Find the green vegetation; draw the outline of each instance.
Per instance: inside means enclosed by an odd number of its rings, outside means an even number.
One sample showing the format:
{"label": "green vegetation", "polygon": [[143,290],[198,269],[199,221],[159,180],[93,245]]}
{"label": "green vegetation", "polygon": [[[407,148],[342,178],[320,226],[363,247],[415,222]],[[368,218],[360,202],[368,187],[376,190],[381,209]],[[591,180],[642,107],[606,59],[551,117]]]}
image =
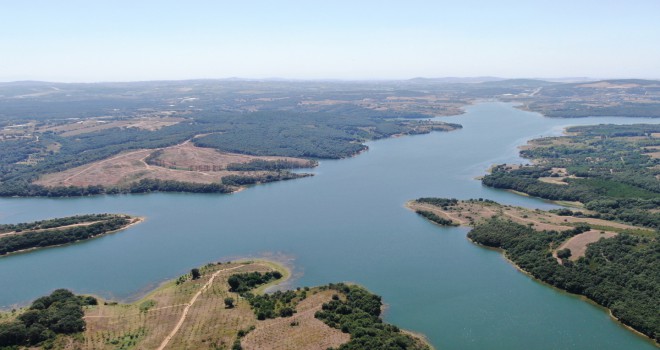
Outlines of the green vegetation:
{"label": "green vegetation", "polygon": [[588,229],[588,227],[579,227],[573,230],[561,232],[551,231],[537,231],[527,226],[496,218],[477,224],[467,237],[480,244],[505,250],[507,257],[521,268],[540,280],[572,293],[584,295],[599,304],[610,309],[613,315],[622,322],[658,341],[660,337],[660,238],[657,232],[652,238],[640,237],[622,233],[613,238],[603,239],[587,246],[586,255],[574,261],[567,260],[571,251],[558,251],[558,256],[563,259],[563,264],[559,264],[551,254],[551,250],[570,237]]}
{"label": "green vegetation", "polygon": [[229,277],[228,282],[230,286],[230,291],[235,292],[240,294],[247,292],[252,289],[260,285],[268,283],[273,280],[276,280],[282,278],[282,274],[278,271],[276,271],[263,273],[257,272],[244,273],[240,274],[235,274]]}
{"label": "green vegetation", "polygon": [[295,179],[310,176],[309,174],[301,174],[293,173],[286,171],[276,171],[278,172],[264,174],[259,176],[229,175],[222,177],[222,184],[230,186],[240,186],[257,184],[262,183],[266,183],[278,181]]}
{"label": "green vegetation", "polygon": [[97,301],[91,297],[76,296],[68,290],[58,289],[48,296],[42,297],[34,301],[30,307],[13,321],[0,323],[0,347],[34,346],[52,340],[59,334],[70,334],[83,331],[85,327],[85,322],[83,318],[83,305],[96,305]]}
{"label": "green vegetation", "polygon": [[274,171],[288,169],[295,169],[312,167],[317,165],[317,162],[313,162],[311,161],[306,164],[302,164],[299,162],[284,160],[277,160],[271,161],[256,159],[246,163],[232,163],[228,165],[226,169],[230,171]]}
{"label": "green vegetation", "polygon": [[[155,191],[174,191],[226,193],[230,191],[226,185],[216,184],[207,185],[151,180],[129,185],[106,188],[100,186],[47,188],[31,183],[41,175],[61,171],[107,158],[125,151],[148,148],[155,149],[176,145],[188,140],[199,146],[214,148],[223,151],[257,155],[290,156],[310,158],[337,158],[348,157],[366,149],[365,141],[400,134],[428,133],[434,130],[450,130],[461,126],[425,120],[401,119],[407,115],[358,109],[352,109],[341,112],[316,112],[295,113],[288,111],[265,111],[242,113],[216,109],[211,102],[209,110],[195,111],[194,119],[185,112],[180,112],[187,121],[155,130],[146,130],[135,128],[114,128],[67,136],[50,132],[36,132],[23,138],[2,140],[0,151],[0,196],[49,196],[53,197],[124,193],[141,193]],[[290,162],[258,162],[230,166],[236,169],[257,169],[261,168],[282,170],[294,167]],[[251,183],[264,182],[297,177],[284,172],[278,178],[258,179]],[[24,161],[32,157],[40,160],[30,163]],[[54,144],[59,145],[57,151],[48,148]],[[153,162],[155,156],[146,158],[145,162]]]}
{"label": "green vegetation", "polygon": [[[380,317],[382,306],[381,297],[370,293],[364,288],[354,285],[340,283],[319,287],[319,290],[336,290],[337,294],[333,295],[332,300],[322,305],[322,310],[316,313],[315,317],[328,325],[351,335],[351,340],[347,343],[340,346],[339,350],[362,349],[383,349],[387,350],[416,349],[431,349],[419,340],[401,332],[398,327],[384,323]],[[296,312],[296,305],[308,296],[310,288],[300,288],[296,290],[278,291],[270,294],[256,295],[250,292],[251,289],[275,279],[281,278],[281,274],[277,271],[264,273],[255,272],[232,275],[228,280],[230,291],[239,291],[240,295],[248,300],[258,320],[293,316]],[[240,339],[249,331],[240,334],[235,344],[235,348],[240,348]],[[233,306],[233,298],[227,298],[232,300],[225,299],[225,304],[228,308]],[[291,327],[298,325],[292,321]],[[343,295],[343,301],[339,294]]]}
{"label": "green vegetation", "polygon": [[424,217],[429,220],[434,222],[440,225],[447,226],[458,226],[459,224],[454,222],[451,220],[443,218],[430,211],[418,210],[416,210],[416,213]]}
{"label": "green vegetation", "polygon": [[[114,231],[121,229],[132,223],[133,219],[129,216],[125,215],[119,215],[101,214],[99,215],[89,215],[72,217],[12,225],[3,225],[2,229],[6,232],[12,227],[16,230],[21,230],[14,233],[10,233],[0,237],[0,255],[4,255],[10,253],[28,249],[39,248],[65,244],[88,239]],[[64,225],[83,224],[85,225],[76,226],[62,227]],[[49,227],[41,230],[40,227]]]}
{"label": "green vegetation", "polygon": [[384,323],[380,317],[382,306],[381,297],[373,294],[360,286],[340,284],[331,284],[325,287],[334,290],[344,295],[345,299],[335,298],[322,306],[322,310],[316,313],[315,317],[328,325],[351,335],[350,341],[340,346],[339,350],[383,349],[388,350],[413,349],[429,349],[428,345],[406,334],[402,333],[398,327]]}
{"label": "green vegetation", "polygon": [[[573,127],[566,130],[577,135],[541,139],[533,141],[536,147],[522,151],[521,154],[536,161],[535,165],[512,169],[505,165],[496,166],[491,173],[483,178],[483,183],[488,186],[519,191],[530,195],[552,200],[577,201],[584,203],[585,208],[599,213],[593,217],[624,222],[659,229],[660,225],[660,181],[660,159],[650,157],[646,153],[660,146],[660,138],[652,135],[660,132],[660,125],[605,125]],[[565,185],[554,184],[540,181],[541,177],[559,177],[552,168],[565,168],[569,176],[564,179]]]}
{"label": "green vegetation", "polygon": [[28,223],[10,224],[0,224],[0,233],[15,232],[13,231],[19,232],[29,230],[38,230],[49,229],[58,227],[105,220],[115,218],[117,215],[107,214],[90,214],[86,215],[79,215],[68,217],[51,219],[32,222]]}
{"label": "green vegetation", "polygon": [[247,298],[256,315],[258,320],[270,319],[280,317],[287,317],[292,316],[295,312],[295,308],[298,302],[307,296],[303,294],[299,294],[295,291],[277,291],[271,294],[255,295],[246,292],[243,296]]}
{"label": "green vegetation", "polygon": [[107,339],[107,344],[110,344],[114,346],[116,350],[125,350],[132,349],[143,339],[147,332],[145,328],[141,326],[141,328],[114,338]]}
{"label": "green vegetation", "polygon": [[438,207],[444,208],[456,205],[458,202],[458,200],[454,198],[448,199],[450,198],[448,198],[423,197],[425,198],[421,198],[417,199],[417,202],[423,203],[427,203]]}

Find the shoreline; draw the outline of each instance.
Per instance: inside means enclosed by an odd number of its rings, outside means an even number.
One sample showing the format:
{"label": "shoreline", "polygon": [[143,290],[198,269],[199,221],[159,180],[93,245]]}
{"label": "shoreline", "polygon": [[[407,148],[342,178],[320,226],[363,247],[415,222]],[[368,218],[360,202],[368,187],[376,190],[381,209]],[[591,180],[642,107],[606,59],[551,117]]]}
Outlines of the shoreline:
{"label": "shoreline", "polygon": [[618,325],[638,335],[657,347],[660,348],[660,342],[655,341],[654,339],[624,323],[613,314],[611,309],[597,303],[586,296],[581,294],[572,293],[552,285],[542,280],[537,278],[519,266],[508,257],[505,250],[501,248],[496,248],[483,245],[472,240],[466,236],[466,239],[471,243],[481,248],[496,251],[501,254],[502,258],[508,263],[516,269],[516,270],[530,278],[536,282],[541,284],[563,294],[575,297],[592,305],[597,307],[602,310],[607,312],[610,318]]}
{"label": "shoreline", "polygon": [[[110,231],[81,240],[74,241],[66,243],[43,247],[34,247],[11,252],[4,254],[5,255],[0,255],[0,259],[10,256],[29,253],[34,251],[61,247],[81,243],[89,241],[94,239],[103,237],[107,235],[117,233],[121,231],[125,230],[133,226],[146,221],[146,217],[139,217],[130,216],[134,219],[130,224],[115,230]],[[119,214],[123,215],[131,216],[127,214]]]}
{"label": "shoreline", "polygon": [[[534,280],[534,281],[561,293],[577,298],[599,308],[607,313],[612,320],[618,325],[634,333],[659,348],[660,348],[660,341],[657,341],[651,337],[637,330],[631,326],[622,322],[620,319],[613,315],[612,310],[604,306],[599,304],[593,300],[582,294],[573,293],[552,285],[534,276],[529,272],[524,269],[509,258],[506,249],[486,246],[474,241],[467,236],[468,232],[464,237],[472,244],[484,249],[497,251],[504,260],[519,272]],[[409,200],[404,205],[405,208],[415,213],[416,211],[413,207],[417,200]],[[458,221],[459,226],[472,228],[475,227],[468,222]],[[448,226],[438,224],[429,219],[423,218],[426,221],[440,227],[447,228]],[[443,213],[445,211],[439,210]]]}
{"label": "shoreline", "polygon": [[[152,191],[137,193],[132,193],[128,192],[124,193],[106,193],[66,196],[26,196],[14,195],[0,196],[0,198],[77,198],[116,195],[129,195],[138,194],[161,193],[185,193],[232,194],[240,192],[250,187],[268,183],[286,181],[315,176],[315,173],[294,173],[302,176],[291,179],[285,179],[269,182],[261,182],[250,185],[243,185],[234,190],[225,193],[215,192],[172,191]],[[318,167],[320,160],[341,160],[353,158],[358,156],[365,152],[369,151],[369,146],[364,143],[406,136],[413,136],[427,134],[434,132],[450,132],[459,130],[463,127],[454,127],[445,122],[439,122],[438,124],[447,126],[447,129],[437,130],[432,129],[422,133],[410,133],[396,134],[378,138],[363,140],[359,142],[365,147],[358,151],[338,158],[305,158],[315,163],[311,167],[299,168],[302,169],[314,169]],[[445,117],[454,116],[460,116],[466,112],[459,114],[443,116]],[[186,184],[199,184],[194,182],[182,182]],[[81,186],[71,186],[77,188],[86,188]],[[34,183],[29,184],[34,186]]]}

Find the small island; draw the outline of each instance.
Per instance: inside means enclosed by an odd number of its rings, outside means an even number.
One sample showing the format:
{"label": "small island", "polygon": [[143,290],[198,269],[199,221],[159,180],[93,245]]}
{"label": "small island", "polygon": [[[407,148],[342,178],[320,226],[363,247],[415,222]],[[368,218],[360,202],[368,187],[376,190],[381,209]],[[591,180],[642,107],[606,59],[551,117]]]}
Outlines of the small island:
{"label": "small island", "polygon": [[[125,304],[92,297],[78,297],[65,290],[58,290],[48,297],[39,298],[28,308],[0,314],[0,346],[29,346],[54,349],[175,349],[179,348],[240,349],[407,349],[416,350],[433,349],[424,338],[381,321],[382,298],[357,285],[341,283],[265,293],[269,289],[289,278],[290,272],[283,266],[270,261],[254,260],[249,261],[210,263],[166,283],[136,302]],[[44,300],[64,319],[71,320],[71,326],[65,329],[32,323],[31,315],[45,308]],[[42,330],[43,337],[33,337],[35,327]],[[65,302],[56,302],[64,297]],[[66,310],[61,306],[66,302]]]}
{"label": "small island", "polygon": [[25,223],[0,225],[0,256],[14,253],[67,244],[86,240],[122,230],[143,220],[143,218],[120,214],[87,214]]}

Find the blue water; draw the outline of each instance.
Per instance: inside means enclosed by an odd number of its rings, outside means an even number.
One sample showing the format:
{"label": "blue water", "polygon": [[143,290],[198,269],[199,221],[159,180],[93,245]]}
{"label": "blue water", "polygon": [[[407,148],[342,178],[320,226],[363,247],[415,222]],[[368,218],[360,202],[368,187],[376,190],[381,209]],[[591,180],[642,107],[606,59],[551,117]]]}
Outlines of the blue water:
{"label": "blue water", "polygon": [[314,177],[256,186],[232,195],[178,194],[126,195],[61,199],[27,198],[0,199],[0,222],[19,222],[84,213],[112,212],[145,216],[147,221],[122,232],[82,243],[0,258],[0,307],[6,307],[27,302],[58,287],[123,299],[134,298],[164,281],[208,262],[244,256],[275,256],[289,261],[294,270],[293,286],[315,285],[341,281],[356,282],[383,296],[388,305],[385,320],[426,335],[438,349],[656,349],[652,343],[612,321],[604,309],[530,279],[505,261],[500,253],[473,245],[466,238],[467,228],[441,228],[431,224],[404,208],[405,201],[423,196],[492,199],[502,203],[547,209],[556,206],[543,201],[483,187],[475,177],[482,175],[493,163],[520,162],[517,147],[530,138],[560,134],[564,126],[603,123],[656,123],[648,119],[623,118],[551,119],[516,109],[506,103],[488,102],[469,107],[464,115],[441,119],[462,124],[463,130],[369,142],[370,151],[350,159],[321,162]]}

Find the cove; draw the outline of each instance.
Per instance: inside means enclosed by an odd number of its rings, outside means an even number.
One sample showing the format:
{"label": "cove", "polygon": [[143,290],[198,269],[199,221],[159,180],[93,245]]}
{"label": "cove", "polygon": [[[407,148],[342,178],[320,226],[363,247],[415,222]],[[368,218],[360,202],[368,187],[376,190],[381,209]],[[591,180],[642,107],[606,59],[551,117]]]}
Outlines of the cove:
{"label": "cove", "polygon": [[516,148],[530,138],[560,134],[565,126],[604,123],[658,123],[654,119],[619,118],[552,119],[513,108],[509,103],[485,102],[467,108],[467,114],[439,119],[464,125],[462,130],[369,142],[370,151],[350,159],[320,162],[314,177],[256,186],[232,195],[170,194],[123,195],[82,198],[0,198],[0,223],[17,222],[86,213],[123,213],[147,217],[145,222],[122,232],[78,244],[0,258],[0,307],[10,308],[60,287],[122,299],[134,297],[166,280],[188,272],[191,268],[211,261],[276,253],[293,259],[295,279],[291,286],[317,285],[341,281],[357,282],[383,297],[388,306],[385,319],[404,328],[425,334],[436,347],[444,349],[587,349],[655,349],[654,344],[612,321],[604,309],[537,282],[516,270],[497,252],[476,246],[466,239],[467,228],[441,228],[431,224],[402,206],[407,200],[425,196],[490,199],[503,203],[543,209],[557,207],[551,203],[484,187],[474,178],[481,175],[494,163],[521,162]]}

